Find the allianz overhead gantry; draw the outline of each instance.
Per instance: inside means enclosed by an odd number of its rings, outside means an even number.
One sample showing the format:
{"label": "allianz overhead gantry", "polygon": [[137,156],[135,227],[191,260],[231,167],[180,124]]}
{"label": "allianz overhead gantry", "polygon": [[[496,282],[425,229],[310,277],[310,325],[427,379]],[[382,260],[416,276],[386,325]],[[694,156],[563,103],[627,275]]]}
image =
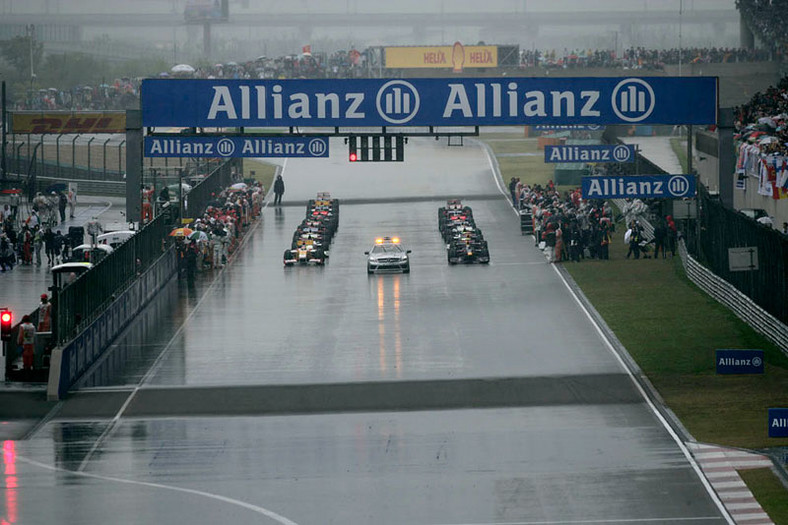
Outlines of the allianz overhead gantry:
{"label": "allianz overhead gantry", "polygon": [[[530,125],[535,126],[602,126],[610,124],[718,125],[718,79],[714,77],[580,77],[572,78],[481,78],[230,80],[146,79],[141,86],[141,112],[128,118],[127,192],[134,192],[140,186],[144,129],[148,130],[144,142],[145,155],[150,156],[289,157],[327,157],[330,137],[345,137],[349,161],[402,162],[407,137],[450,137],[478,136],[480,126]],[[139,217],[139,210],[129,209],[129,221]],[[161,128],[175,128],[183,131],[165,133]],[[128,198],[131,208],[138,199]]]}

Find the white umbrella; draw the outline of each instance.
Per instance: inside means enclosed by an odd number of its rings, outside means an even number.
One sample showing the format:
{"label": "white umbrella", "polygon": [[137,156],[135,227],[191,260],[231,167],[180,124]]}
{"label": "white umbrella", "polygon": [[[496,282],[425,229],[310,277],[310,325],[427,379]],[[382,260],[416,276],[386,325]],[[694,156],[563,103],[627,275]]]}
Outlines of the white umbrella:
{"label": "white umbrella", "polygon": [[248,187],[246,183],[240,182],[238,183],[236,183],[231,186],[231,189],[240,190],[246,189]]}
{"label": "white umbrella", "polygon": [[758,123],[767,125],[772,128],[775,128],[776,126],[775,120],[769,117],[763,117],[758,119]]}
{"label": "white umbrella", "polygon": [[[178,188],[178,184],[176,183],[174,184],[168,185],[168,189],[169,189],[171,193],[175,191],[175,196],[177,197]],[[183,192],[185,193],[189,192],[192,188],[193,187],[188,184],[184,183],[181,183],[181,187]]]}
{"label": "white umbrella", "polygon": [[171,70],[172,73],[193,73],[195,72],[195,68],[187,64],[179,64],[172,67]]}

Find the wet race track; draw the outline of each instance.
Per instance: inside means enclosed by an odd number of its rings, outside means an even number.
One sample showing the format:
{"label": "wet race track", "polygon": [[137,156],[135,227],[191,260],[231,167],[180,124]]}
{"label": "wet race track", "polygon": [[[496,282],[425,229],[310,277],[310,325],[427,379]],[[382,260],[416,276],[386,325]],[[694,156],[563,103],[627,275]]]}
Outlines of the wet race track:
{"label": "wet race track", "polygon": [[[6,490],[1,502],[11,523],[126,523],[441,524],[726,523],[694,468],[558,274],[519,231],[519,223],[495,181],[485,151],[468,140],[464,148],[411,139],[404,163],[348,163],[341,141],[332,142],[333,156],[326,160],[289,160],[285,167],[285,206],[269,207],[237,257],[213,282],[204,279],[193,289],[174,281],[116,344],[115,351],[95,374],[102,386],[87,386],[61,406],[53,418],[33,430],[29,441],[5,442]],[[305,211],[305,203],[321,190],[342,201],[339,226],[326,267],[282,268],[282,254]],[[437,224],[437,209],[449,197],[463,197],[489,242],[492,264],[449,266]],[[413,252],[409,275],[366,275],[364,251],[381,235],[398,235]]]}

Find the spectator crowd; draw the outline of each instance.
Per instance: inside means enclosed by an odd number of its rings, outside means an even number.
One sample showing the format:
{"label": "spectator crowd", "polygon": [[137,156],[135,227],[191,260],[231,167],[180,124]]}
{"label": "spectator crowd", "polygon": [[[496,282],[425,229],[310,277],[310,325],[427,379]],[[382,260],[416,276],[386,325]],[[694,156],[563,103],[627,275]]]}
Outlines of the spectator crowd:
{"label": "spectator crowd", "polygon": [[217,194],[201,216],[186,227],[174,230],[172,236],[175,242],[179,257],[180,272],[191,282],[199,271],[223,268],[229,255],[235,251],[245,230],[262,211],[265,189],[257,182],[250,185],[243,183],[237,183]]}
{"label": "spectator crowd", "polygon": [[521,67],[564,68],[609,68],[661,70],[667,65],[688,64],[696,64],[769,61],[774,55],[766,49],[720,48],[648,49],[641,47],[632,47],[619,54],[613,50],[592,50],[588,49],[576,50],[565,49],[561,51],[551,50],[521,50]]}
{"label": "spectator crowd", "polygon": [[788,198],[788,77],[784,77],[776,86],[770,87],[762,93],[756,93],[749,102],[735,110],[737,161],[737,172],[741,177],[751,176],[759,179],[758,193],[776,199]]}
{"label": "spectator crowd", "polygon": [[783,49],[788,43],[788,26],[786,22],[788,18],[788,3],[784,0],[736,0],[736,6],[749,27],[762,41]]}

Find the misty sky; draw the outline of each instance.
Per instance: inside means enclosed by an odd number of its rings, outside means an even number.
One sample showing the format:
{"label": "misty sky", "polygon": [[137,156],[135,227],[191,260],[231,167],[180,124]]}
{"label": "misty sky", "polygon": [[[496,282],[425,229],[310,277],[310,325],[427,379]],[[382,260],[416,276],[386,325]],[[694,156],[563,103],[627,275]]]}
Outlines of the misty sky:
{"label": "misty sky", "polygon": [[[327,52],[354,47],[397,45],[449,45],[456,41],[472,44],[482,41],[488,44],[515,44],[528,49],[615,49],[619,51],[631,46],[654,48],[676,47],[680,39],[683,47],[733,47],[739,44],[738,16],[733,15],[727,24],[683,25],[679,35],[679,9],[688,14],[722,10],[734,12],[735,0],[385,0],[230,0],[231,25],[215,25],[212,30],[217,59],[246,60],[262,54],[277,55],[298,53],[303,45],[311,44],[314,50]],[[31,14],[68,15],[96,13],[122,16],[134,13],[166,17],[175,22],[171,28],[85,26],[82,30],[83,41],[105,38],[172,50],[172,60],[180,60],[176,51],[199,50],[202,40],[202,27],[198,25],[186,26],[183,14],[187,1],[208,2],[213,0],[0,0],[0,15],[16,15]],[[389,27],[363,27],[363,13],[401,13],[433,15],[441,13],[518,13],[558,12],[576,13],[579,24],[573,27],[490,27],[450,27],[433,24],[427,29],[393,25]],[[260,28],[244,22],[244,14],[287,13],[314,14],[316,25],[306,30],[292,27]],[[615,23],[605,26],[582,26],[583,14],[593,11],[614,11],[631,14],[635,25],[627,27]],[[637,24],[638,17],[643,11],[669,13],[674,17],[669,23],[658,25]],[[347,14],[348,26],[327,28],[319,26],[320,14]]]}

